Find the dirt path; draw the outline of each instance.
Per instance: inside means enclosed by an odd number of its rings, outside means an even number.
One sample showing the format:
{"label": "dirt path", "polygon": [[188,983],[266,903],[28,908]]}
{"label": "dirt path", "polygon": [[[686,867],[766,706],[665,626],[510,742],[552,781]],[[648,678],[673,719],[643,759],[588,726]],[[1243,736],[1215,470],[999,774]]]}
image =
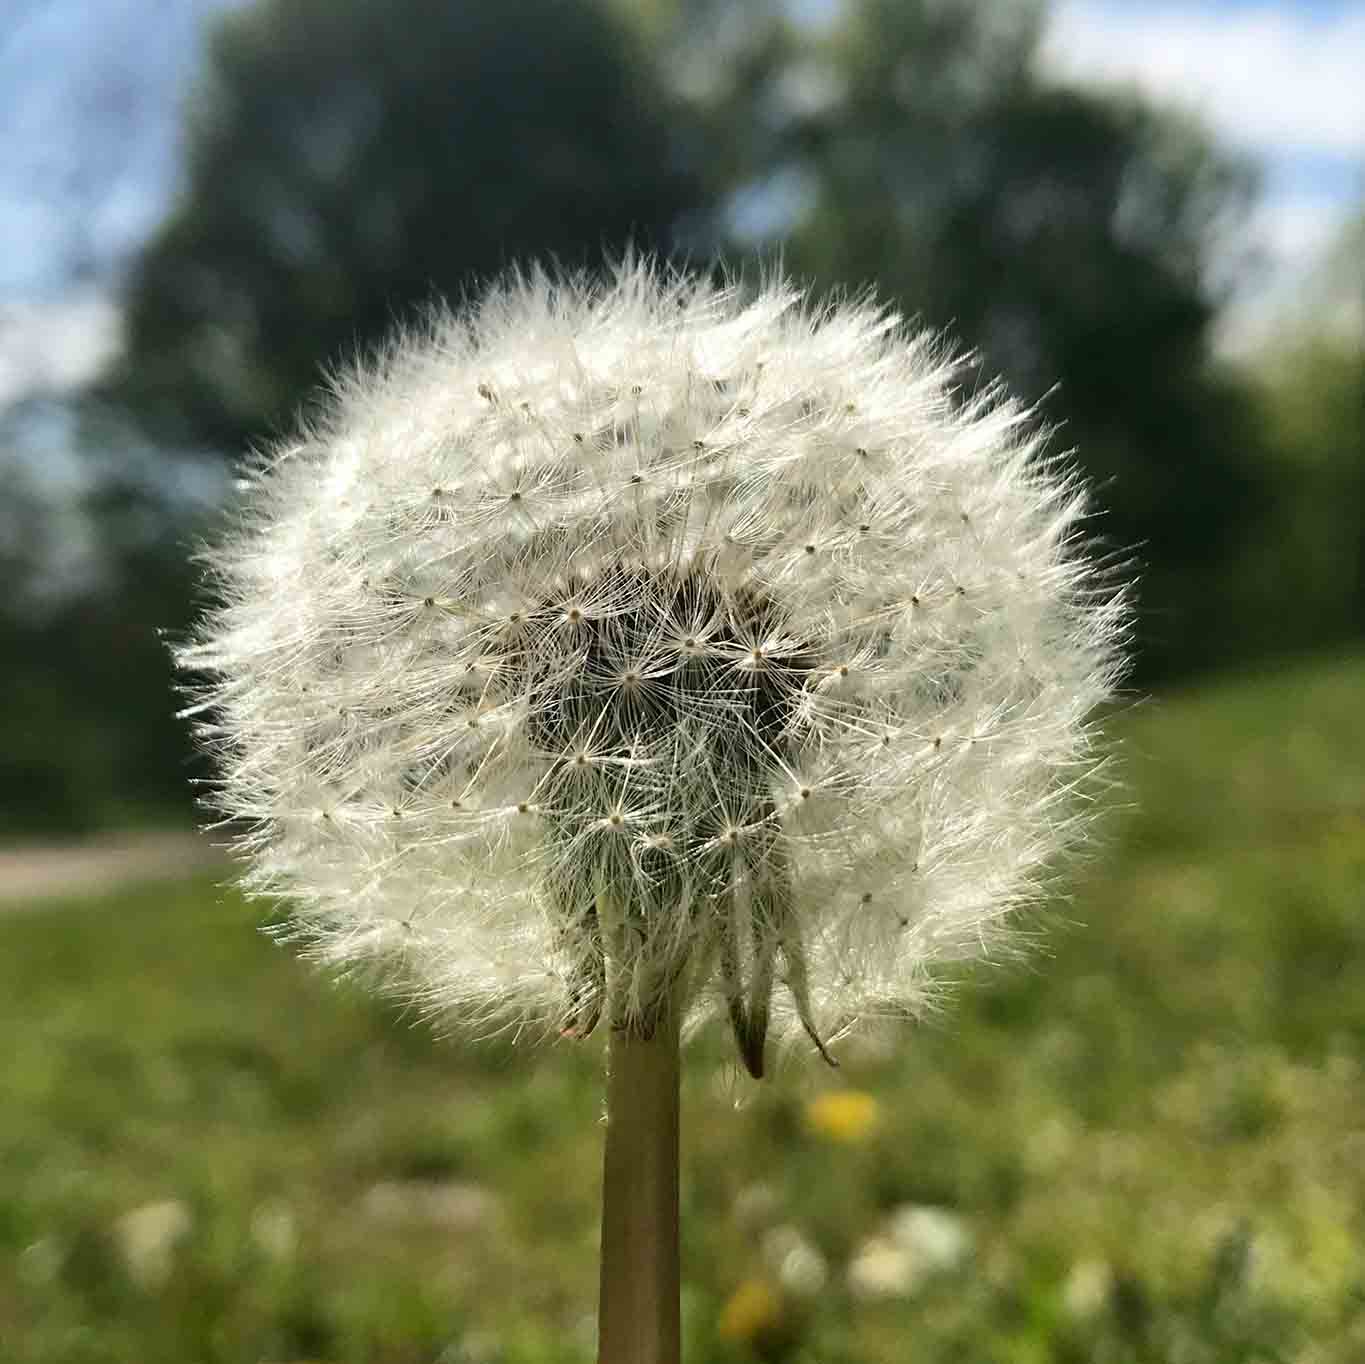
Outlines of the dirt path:
{"label": "dirt path", "polygon": [[132,883],[174,879],[195,873],[227,869],[225,855],[204,836],[182,830],[103,837],[79,843],[0,847],[0,911],[20,910],[62,898],[94,894]]}

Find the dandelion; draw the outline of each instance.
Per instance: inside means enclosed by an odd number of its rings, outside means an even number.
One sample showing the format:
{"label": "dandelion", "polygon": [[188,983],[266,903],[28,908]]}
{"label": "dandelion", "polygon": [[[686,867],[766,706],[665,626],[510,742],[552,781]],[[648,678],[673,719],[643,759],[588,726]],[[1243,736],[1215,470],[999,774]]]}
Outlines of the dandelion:
{"label": "dandelion", "polygon": [[831,1141],[851,1145],[863,1144],[874,1135],[881,1121],[880,1108],[874,1096],[857,1090],[842,1089],[823,1093],[807,1103],[805,1113],[807,1125],[813,1132]]}
{"label": "dandelion", "polygon": [[766,1279],[752,1278],[743,1281],[735,1290],[722,1309],[717,1325],[717,1334],[723,1340],[745,1343],[774,1334],[782,1324],[782,1304],[779,1296]]}
{"label": "dandelion", "polygon": [[676,1135],[677,1037],[714,1014],[727,1019],[745,1068],[762,1076],[769,1045],[804,1037],[822,1055],[859,1024],[924,1006],[940,965],[989,953],[1086,823],[1076,793],[1095,764],[1088,716],[1116,682],[1126,612],[1082,550],[1085,493],[1024,410],[993,387],[964,394],[954,354],[867,300],[820,309],[776,280],[750,296],[630,261],[606,284],[515,274],[459,316],[442,314],[339,381],[325,415],[246,473],[236,528],[205,555],[220,598],[178,660],[200,680],[192,711],[220,767],[216,806],[245,826],[246,887],[292,903],[287,934],[323,963],[366,972],[455,1025],[588,1036],[604,1019],[611,1033],[603,1335],[614,1178],[666,1221],[669,1174],[624,1157],[613,1175],[613,1127],[632,1106],[649,1132]]}

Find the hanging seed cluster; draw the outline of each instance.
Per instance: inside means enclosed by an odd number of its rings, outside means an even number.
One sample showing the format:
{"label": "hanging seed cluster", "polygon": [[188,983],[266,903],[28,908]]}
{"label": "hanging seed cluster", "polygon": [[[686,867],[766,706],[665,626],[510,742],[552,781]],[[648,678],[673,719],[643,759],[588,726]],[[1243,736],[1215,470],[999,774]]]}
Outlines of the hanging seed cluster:
{"label": "hanging seed cluster", "polygon": [[534,1024],[584,1036],[601,1020],[648,1035],[663,1008],[728,1015],[745,1065],[761,1074],[768,1035],[807,1035],[817,1047],[862,1019],[921,1008],[940,964],[987,953],[1086,825],[1074,793],[1096,766],[1087,717],[1115,683],[1126,609],[1083,553],[1084,494],[1019,408],[997,391],[956,393],[957,366],[935,337],[911,334],[871,303],[814,310],[795,290],[770,282],[751,297],[631,263],[605,286],[535,275],[508,278],[463,315],[442,315],[340,381],[324,419],[247,471],[233,529],[206,554],[219,600],[178,658],[192,680],[198,732],[219,759],[214,804],[241,827],[248,888],[292,902],[287,931],[325,962],[369,971],[457,1025]]}

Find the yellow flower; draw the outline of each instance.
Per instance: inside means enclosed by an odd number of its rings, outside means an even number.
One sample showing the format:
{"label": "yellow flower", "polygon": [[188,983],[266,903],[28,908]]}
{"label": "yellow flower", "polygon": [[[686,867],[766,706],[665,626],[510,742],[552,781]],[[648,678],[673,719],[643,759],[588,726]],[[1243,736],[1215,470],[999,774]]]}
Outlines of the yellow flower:
{"label": "yellow flower", "polygon": [[751,1278],[741,1282],[723,1308],[718,1322],[718,1333],[722,1339],[733,1341],[747,1341],[771,1332],[781,1324],[782,1312],[780,1299],[775,1289],[763,1278]]}
{"label": "yellow flower", "polygon": [[875,1132],[880,1120],[879,1106],[874,1096],[865,1092],[847,1089],[827,1092],[811,1100],[806,1107],[807,1124],[814,1132],[833,1141],[853,1145],[864,1142]]}

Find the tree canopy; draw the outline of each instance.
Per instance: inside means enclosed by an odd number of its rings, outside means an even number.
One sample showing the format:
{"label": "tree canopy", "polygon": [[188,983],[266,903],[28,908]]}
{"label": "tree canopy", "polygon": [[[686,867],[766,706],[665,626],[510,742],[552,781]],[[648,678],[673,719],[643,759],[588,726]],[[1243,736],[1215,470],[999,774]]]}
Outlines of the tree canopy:
{"label": "tree canopy", "polygon": [[162,434],[231,451],[285,422],[326,365],[374,342],[433,294],[457,296],[472,282],[527,257],[591,264],[628,242],[667,251],[702,200],[688,145],[634,35],[599,5],[561,0],[500,0],[500,4],[453,4],[446,0],[268,0],[224,19],[211,42],[206,77],[190,110],[185,191],[175,212],[142,258],[127,294],[128,355],[114,385]]}
{"label": "tree canopy", "polygon": [[[1215,281],[1253,183],[1248,169],[1187,121],[1134,97],[1058,85],[1039,61],[1042,6],[967,0],[849,0],[799,22],[781,0],[532,0],[261,0],[220,20],[186,121],[184,192],[127,281],[125,355],[98,395],[140,426],[139,461],[153,443],[169,475],[192,449],[229,457],[285,428],[328,369],[369,348],[436,295],[452,298],[509,264],[534,259],[595,267],[630,244],[744,272],[765,258],[824,291],[873,287],[908,317],[950,332],[979,353],[976,383],[1000,373],[1077,454],[1102,510],[1091,528],[1138,567],[1142,682],[1276,648],[1267,620],[1294,613],[1299,644],[1359,622],[1358,586],[1315,615],[1294,600],[1331,574],[1288,572],[1306,545],[1361,544],[1339,503],[1357,475],[1325,471],[1297,501],[1271,491],[1304,488],[1301,459],[1275,456],[1268,445],[1306,442],[1338,462],[1358,370],[1331,386],[1345,407],[1298,402],[1313,386],[1293,382],[1268,404],[1214,358],[1210,337],[1222,300]],[[187,521],[154,478],[108,476],[99,512],[119,582],[62,618],[83,621],[74,637],[0,621],[25,664],[9,681],[30,696],[51,692],[70,638],[140,640],[120,674],[129,731],[148,726],[147,753],[172,753],[167,669],[151,629],[188,618]],[[86,442],[107,447],[120,422],[88,422]],[[103,762],[92,740],[71,764]],[[63,802],[100,782],[74,781]],[[107,761],[106,790],[124,781]],[[121,704],[106,688],[101,715]]]}

